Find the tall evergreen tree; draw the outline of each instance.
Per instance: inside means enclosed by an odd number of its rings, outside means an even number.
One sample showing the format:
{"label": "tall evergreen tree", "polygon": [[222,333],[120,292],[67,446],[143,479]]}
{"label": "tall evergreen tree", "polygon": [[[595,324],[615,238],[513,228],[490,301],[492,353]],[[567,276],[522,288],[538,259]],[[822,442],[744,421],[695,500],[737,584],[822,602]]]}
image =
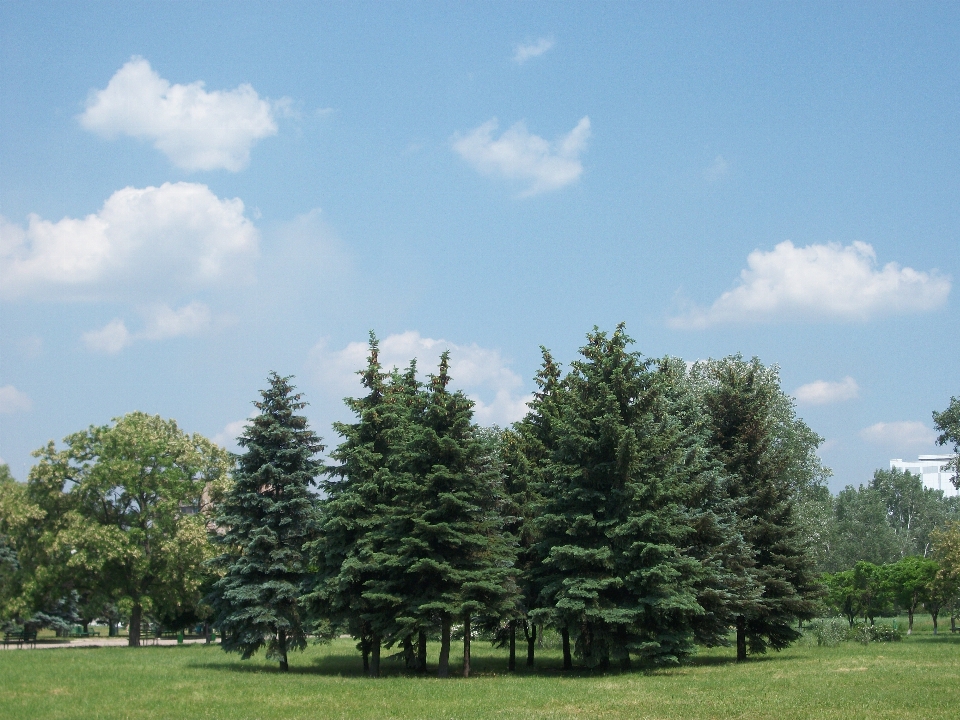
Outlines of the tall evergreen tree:
{"label": "tall evergreen tree", "polygon": [[627,667],[632,654],[653,663],[675,663],[693,651],[694,620],[704,612],[697,599],[698,587],[714,569],[689,552],[700,510],[687,506],[688,482],[700,471],[686,462],[697,443],[673,412],[673,401],[657,377],[652,363],[627,349],[631,341],[621,324],[611,337],[595,328],[564,381],[551,431],[551,446],[540,489],[543,500],[539,521],[541,557],[545,558],[539,574],[545,608],[535,611],[575,637],[577,654],[590,666],[606,667],[614,658]]}
{"label": "tall evergreen tree", "polygon": [[756,358],[748,362],[738,355],[720,360],[698,363],[694,368],[703,407],[710,422],[711,443],[728,476],[727,491],[736,504],[739,530],[754,554],[753,580],[762,588],[762,595],[736,618],[738,660],[746,660],[747,652],[762,653],[769,647],[781,650],[798,637],[797,622],[813,617],[822,590],[813,574],[814,563],[803,538],[793,504],[801,489],[810,485],[823,470],[815,453],[821,439],[796,417],[791,400],[781,390],[777,368],[765,368]]}
{"label": "tall evergreen tree", "polygon": [[449,391],[449,353],[443,353],[438,374],[431,376],[424,402],[412,407],[418,417],[410,426],[404,471],[396,497],[396,511],[384,531],[390,541],[383,544],[384,559],[403,569],[402,592],[397,593],[404,607],[398,621],[404,635],[435,623],[442,633],[438,675],[445,678],[449,673],[451,627],[457,620],[464,625],[464,675],[470,674],[471,621],[479,615],[504,616],[511,614],[515,601],[513,570],[515,551],[510,537],[502,532],[500,480],[485,461],[484,445],[472,423],[473,402],[460,392]]}
{"label": "tall evergreen tree", "polygon": [[[518,541],[517,578],[519,592],[517,612],[519,617],[510,619],[505,640],[510,649],[509,668],[515,670],[515,647],[518,625],[523,632],[527,647],[526,666],[533,667],[535,660],[535,652],[538,636],[538,624],[533,613],[540,605],[541,588],[538,571],[543,560],[537,519],[542,500],[539,490],[543,482],[543,471],[553,439],[552,424],[556,415],[557,393],[560,387],[560,370],[547,349],[542,347],[543,364],[535,379],[537,387],[528,406],[530,410],[526,416],[503,434],[501,448],[504,465],[504,488],[508,502],[504,512],[506,528]],[[565,645],[569,651],[569,640]]]}
{"label": "tall evergreen tree", "polygon": [[405,408],[396,400],[401,381],[391,384],[379,361],[379,342],[371,331],[367,367],[359,373],[367,394],[361,398],[348,398],[344,401],[358,419],[355,423],[334,423],[334,429],[345,439],[330,456],[337,464],[327,468],[328,479],[322,485],[326,496],[321,505],[321,523],[319,537],[308,548],[319,570],[308,599],[316,614],[331,620],[334,626],[348,629],[359,642],[366,672],[378,677],[381,644],[392,635],[398,605],[391,593],[383,593],[385,583],[390,585],[393,568],[382,560],[377,551],[383,524],[393,510],[392,481],[405,439],[403,435]]}
{"label": "tall evergreen tree", "polygon": [[313,456],[324,449],[318,437],[309,429],[306,417],[295,413],[306,406],[287,378],[273,373],[269,377],[269,387],[261,392],[262,399],[254,403],[260,412],[247,426],[238,441],[245,451],[239,458],[233,485],[225,497],[212,539],[223,551],[213,564],[224,574],[215,584],[210,600],[215,612],[215,625],[223,634],[222,644],[225,651],[239,652],[245,660],[265,646],[269,658],[278,660],[281,670],[288,670],[288,651],[307,646],[300,600],[301,588],[307,569],[303,548],[315,532],[315,499],[310,490],[321,467]]}

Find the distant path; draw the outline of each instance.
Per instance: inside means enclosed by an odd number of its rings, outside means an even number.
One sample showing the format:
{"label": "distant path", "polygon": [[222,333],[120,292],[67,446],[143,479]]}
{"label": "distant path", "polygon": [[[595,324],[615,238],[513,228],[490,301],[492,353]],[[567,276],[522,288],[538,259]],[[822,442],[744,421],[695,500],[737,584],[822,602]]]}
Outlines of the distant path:
{"label": "distant path", "polygon": [[[105,637],[103,638],[84,638],[54,642],[46,641],[38,641],[35,647],[24,645],[18,648],[15,644],[4,646],[0,645],[0,650],[22,650],[91,647],[126,647],[128,642],[127,637]],[[163,638],[156,641],[151,640],[142,642],[141,647],[149,647],[155,645],[169,646],[178,644],[176,638]],[[202,644],[206,642],[203,638],[184,639],[183,644]]]}

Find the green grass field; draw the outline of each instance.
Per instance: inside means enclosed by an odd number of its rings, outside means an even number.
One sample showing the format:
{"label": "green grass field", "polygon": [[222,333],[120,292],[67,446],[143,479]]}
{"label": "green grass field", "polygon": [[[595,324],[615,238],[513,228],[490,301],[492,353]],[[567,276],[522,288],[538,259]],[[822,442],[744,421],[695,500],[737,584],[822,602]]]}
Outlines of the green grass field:
{"label": "green grass field", "polygon": [[[0,718],[284,718],[632,718],[836,718],[844,720],[855,718],[957,718],[960,714],[960,637],[947,633],[935,638],[922,623],[914,636],[900,643],[846,644],[831,648],[802,645],[737,666],[729,649],[704,651],[692,664],[676,669],[621,674],[561,673],[559,655],[551,649],[540,653],[537,671],[507,674],[505,654],[480,641],[474,644],[474,678],[441,680],[403,675],[399,661],[384,660],[385,677],[375,681],[361,677],[361,661],[350,640],[312,648],[291,658],[291,672],[282,674],[261,657],[243,662],[213,646],[29,650],[0,652]],[[431,660],[435,662],[437,647],[430,646]]]}

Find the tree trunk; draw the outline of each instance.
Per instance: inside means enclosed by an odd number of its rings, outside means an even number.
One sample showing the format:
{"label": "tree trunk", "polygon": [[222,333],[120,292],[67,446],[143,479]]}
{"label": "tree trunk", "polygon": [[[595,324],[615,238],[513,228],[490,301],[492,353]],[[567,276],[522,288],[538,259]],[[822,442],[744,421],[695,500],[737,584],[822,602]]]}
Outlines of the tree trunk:
{"label": "tree trunk", "polygon": [[736,622],[737,640],[736,638],[737,658],[737,662],[742,662],[746,661],[747,657],[746,630],[746,619],[743,615],[737,617]]}
{"label": "tree trunk", "polygon": [[363,663],[363,669],[364,675],[369,675],[370,671],[369,655],[370,649],[369,641],[364,631],[364,633],[361,639],[361,648]]}
{"label": "tree trunk", "polygon": [[914,618],[914,612],[912,608],[908,608],[908,630],[907,635],[912,635],[913,624]]}
{"label": "tree trunk", "polygon": [[470,676],[470,663],[471,659],[470,655],[471,631],[471,618],[469,613],[464,614],[464,629],[463,652],[463,676],[466,678]]}
{"label": "tree trunk", "polygon": [[933,626],[933,634],[936,635],[938,634],[938,612],[932,612]]}
{"label": "tree trunk", "polygon": [[140,647],[141,626],[143,618],[143,609],[141,603],[135,603],[133,607],[129,623],[128,642],[128,647]]}
{"label": "tree trunk", "polygon": [[451,630],[451,616],[445,612],[441,616],[441,645],[439,658],[438,677],[443,678],[448,678],[449,673],[450,636]]}
{"label": "tree trunk", "polygon": [[381,643],[380,636],[374,635],[371,641],[372,651],[369,672],[369,676],[372,678],[380,678],[380,665]]}
{"label": "tree trunk", "polygon": [[205,643],[210,645],[211,639],[211,627],[209,622],[205,622],[203,626],[203,634],[205,639]]}
{"label": "tree trunk", "polygon": [[425,630],[419,630],[418,637],[417,660],[418,665],[417,669],[421,672],[425,672],[427,669],[427,636]]}
{"label": "tree trunk", "polygon": [[621,658],[620,663],[620,667],[621,671],[626,672],[630,670],[632,665],[631,658],[628,653],[625,657]]}
{"label": "tree trunk", "polygon": [[411,635],[408,635],[403,639],[402,644],[403,653],[405,664],[405,668],[408,670],[412,670],[416,669],[416,659]]}
{"label": "tree trunk", "polygon": [[280,655],[279,665],[281,672],[285,672],[289,671],[287,654],[286,633],[284,629],[280,629],[278,632],[278,647]]}
{"label": "tree trunk", "polygon": [[516,621],[511,620],[509,624],[509,648],[508,671],[513,672],[516,670]]}
{"label": "tree trunk", "polygon": [[572,659],[570,645],[569,631],[567,627],[561,629],[563,660],[563,670],[572,670]]}
{"label": "tree trunk", "polygon": [[535,648],[537,637],[537,625],[524,621],[524,632],[527,643],[527,659],[526,663],[527,667],[533,667],[535,660]]}

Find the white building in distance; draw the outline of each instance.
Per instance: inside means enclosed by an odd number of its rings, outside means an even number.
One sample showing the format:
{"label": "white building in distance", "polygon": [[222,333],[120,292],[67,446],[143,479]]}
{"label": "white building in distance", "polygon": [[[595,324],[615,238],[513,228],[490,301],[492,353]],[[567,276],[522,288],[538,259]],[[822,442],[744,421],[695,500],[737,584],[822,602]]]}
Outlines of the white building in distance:
{"label": "white building in distance", "polygon": [[912,474],[920,475],[925,487],[943,491],[945,496],[958,496],[958,491],[952,483],[955,473],[945,466],[957,456],[951,454],[942,454],[938,455],[920,455],[917,461],[905,461],[901,459],[890,459],[890,469],[899,469],[903,471],[908,471]]}

